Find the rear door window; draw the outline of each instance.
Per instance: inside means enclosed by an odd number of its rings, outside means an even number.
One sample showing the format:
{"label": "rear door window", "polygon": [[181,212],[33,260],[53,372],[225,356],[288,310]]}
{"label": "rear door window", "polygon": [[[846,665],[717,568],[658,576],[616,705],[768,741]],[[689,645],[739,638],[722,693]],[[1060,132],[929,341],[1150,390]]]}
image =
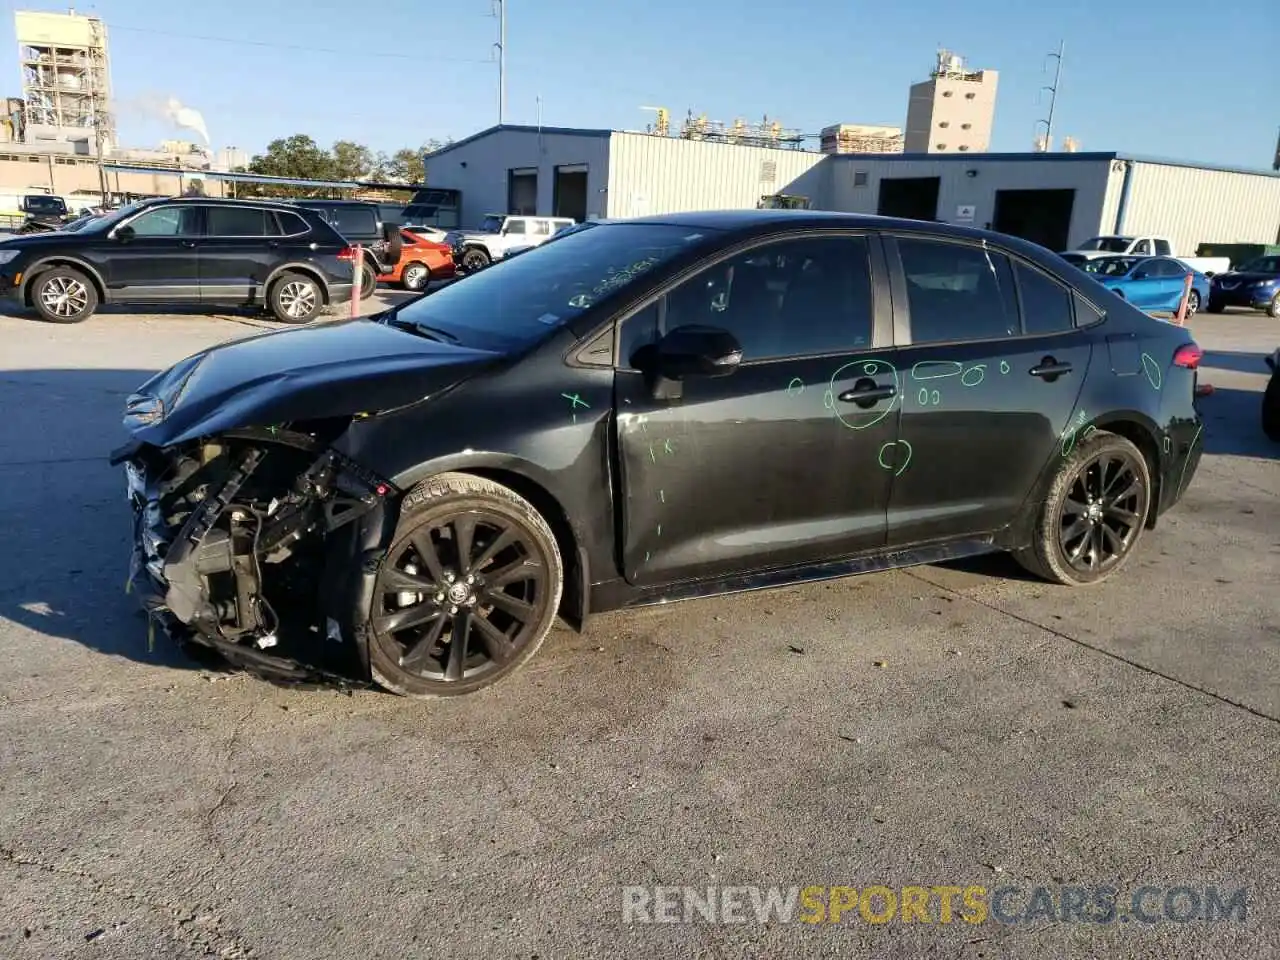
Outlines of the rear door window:
{"label": "rear door window", "polygon": [[897,243],[907,288],[912,343],[980,341],[1018,336],[1020,330],[1013,274],[1007,258],[1002,254],[980,247],[950,242],[899,237]]}
{"label": "rear door window", "polygon": [[274,218],[265,209],[212,206],[206,209],[206,235],[210,237],[238,238],[243,237],[261,237],[277,235],[277,226]]}

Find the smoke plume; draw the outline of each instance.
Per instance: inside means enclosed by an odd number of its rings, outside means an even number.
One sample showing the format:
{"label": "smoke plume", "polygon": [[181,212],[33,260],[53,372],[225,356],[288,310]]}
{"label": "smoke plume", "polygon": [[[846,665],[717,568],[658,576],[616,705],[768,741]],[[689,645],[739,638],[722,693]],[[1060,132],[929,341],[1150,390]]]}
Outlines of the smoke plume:
{"label": "smoke plume", "polygon": [[191,130],[199,134],[203,141],[205,146],[210,146],[211,142],[203,116],[198,110],[184,105],[176,98],[171,96],[165,105],[164,112],[167,119],[177,127]]}

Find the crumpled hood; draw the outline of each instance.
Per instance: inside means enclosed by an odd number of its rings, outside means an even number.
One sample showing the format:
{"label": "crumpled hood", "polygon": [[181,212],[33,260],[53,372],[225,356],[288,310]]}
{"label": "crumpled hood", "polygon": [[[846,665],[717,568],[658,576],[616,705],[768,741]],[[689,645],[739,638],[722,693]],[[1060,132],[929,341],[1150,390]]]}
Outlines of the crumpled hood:
{"label": "crumpled hood", "polygon": [[372,320],[353,320],[280,331],[216,346],[183,360],[144,383],[126,404],[125,425],[134,438],[160,447],[235,428],[274,425],[289,421],[351,415],[403,406],[425,398],[502,359],[503,354],[442,343]]}

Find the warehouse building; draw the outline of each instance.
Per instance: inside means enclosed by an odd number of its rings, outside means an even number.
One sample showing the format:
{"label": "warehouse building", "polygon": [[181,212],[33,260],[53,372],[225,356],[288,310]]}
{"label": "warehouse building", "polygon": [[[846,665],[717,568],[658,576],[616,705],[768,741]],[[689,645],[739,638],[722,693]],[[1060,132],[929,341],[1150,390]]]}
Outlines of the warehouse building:
{"label": "warehouse building", "polygon": [[1280,174],[1113,153],[824,154],[810,151],[691,140],[640,132],[502,125],[454,143],[426,157],[427,182],[434,187],[459,190],[462,226],[476,226],[486,214],[506,212],[587,218],[630,217],[691,210],[755,208],[777,197],[798,198],[812,208],[969,224],[1021,236],[1060,251],[1098,234],[1151,234],[1169,237],[1177,253],[1190,256],[1201,242],[1280,243]]}

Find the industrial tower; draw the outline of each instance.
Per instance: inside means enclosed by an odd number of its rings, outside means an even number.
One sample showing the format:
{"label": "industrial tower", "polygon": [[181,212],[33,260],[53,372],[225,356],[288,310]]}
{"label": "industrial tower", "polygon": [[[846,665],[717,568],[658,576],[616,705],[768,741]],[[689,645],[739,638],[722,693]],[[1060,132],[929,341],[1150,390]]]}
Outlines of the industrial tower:
{"label": "industrial tower", "polygon": [[27,141],[44,140],[88,139],[99,154],[110,150],[116,143],[115,119],[110,109],[110,77],[106,25],[100,18],[75,15],[73,10],[67,14],[26,11],[15,11],[15,29],[23,78],[24,122]]}

